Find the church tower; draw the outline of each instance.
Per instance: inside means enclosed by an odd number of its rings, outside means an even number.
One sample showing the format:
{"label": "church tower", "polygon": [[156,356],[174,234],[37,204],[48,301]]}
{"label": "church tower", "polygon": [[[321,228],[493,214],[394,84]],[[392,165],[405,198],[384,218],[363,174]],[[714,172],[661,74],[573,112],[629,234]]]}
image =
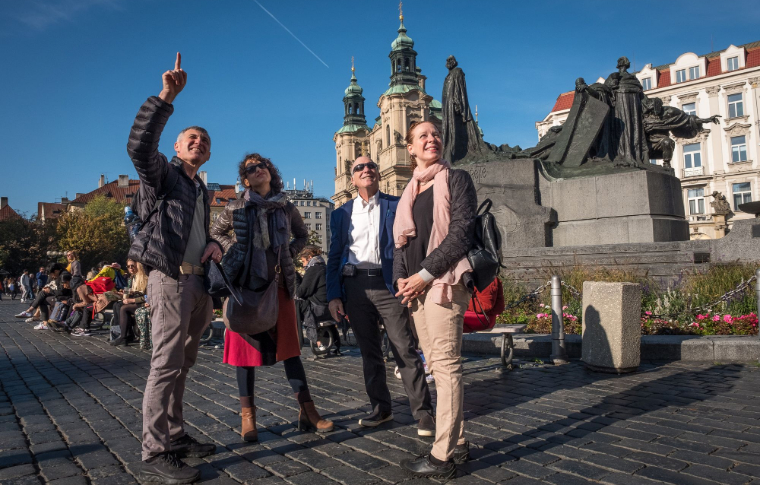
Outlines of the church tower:
{"label": "church tower", "polygon": [[[417,53],[414,49],[414,41],[408,36],[400,3],[399,27],[389,55],[391,71],[389,87],[380,97],[377,105],[381,112],[370,129],[366,124],[362,92],[353,75],[344,97],[344,125],[334,136],[337,160],[335,184],[335,193],[332,198],[336,204],[336,208],[357,195],[350,181],[350,165],[358,156],[367,155],[378,164],[380,172],[380,190],[391,195],[401,195],[412,175],[412,170],[405,139],[409,125],[415,121],[431,121],[441,130],[442,105],[425,91],[425,78],[417,64]],[[441,61],[441,71],[445,70]]]}
{"label": "church tower", "polygon": [[363,90],[358,84],[352,59],[352,74],[349,86],[345,89],[343,101],[344,105],[344,122],[342,127],[335,133],[334,138],[336,153],[335,186],[336,192],[333,198],[338,206],[346,202],[355,196],[355,190],[350,182],[351,176],[350,168],[355,159],[368,153],[369,140],[368,136],[370,131],[366,123],[364,104]]}

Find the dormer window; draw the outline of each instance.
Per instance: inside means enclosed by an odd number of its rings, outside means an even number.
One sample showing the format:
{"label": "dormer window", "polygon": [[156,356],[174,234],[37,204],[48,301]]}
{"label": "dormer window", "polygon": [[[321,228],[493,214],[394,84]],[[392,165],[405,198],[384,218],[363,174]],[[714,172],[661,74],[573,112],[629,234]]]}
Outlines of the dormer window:
{"label": "dormer window", "polygon": [[641,80],[641,83],[644,91],[652,89],[652,79],[650,78],[645,78]]}
{"label": "dormer window", "polygon": [[676,82],[679,83],[684,82],[687,80],[686,75],[686,70],[685,69],[676,71]]}
{"label": "dormer window", "polygon": [[739,69],[739,60],[738,55],[734,57],[729,58],[726,60],[727,64],[727,71],[734,71]]}
{"label": "dormer window", "polygon": [[689,67],[689,80],[692,80],[700,78],[699,73],[699,66]]}

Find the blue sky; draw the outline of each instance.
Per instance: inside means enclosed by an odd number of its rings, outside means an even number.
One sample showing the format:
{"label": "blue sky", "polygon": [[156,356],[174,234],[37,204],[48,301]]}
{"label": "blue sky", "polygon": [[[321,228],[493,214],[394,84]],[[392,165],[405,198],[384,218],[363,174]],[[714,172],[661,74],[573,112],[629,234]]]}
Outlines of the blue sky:
{"label": "blue sky", "polygon": [[[96,188],[100,172],[112,180],[124,173],[137,177],[125,150],[129,129],[141,102],[160,91],[160,73],[173,67],[175,52],[181,51],[189,83],[177,99],[160,150],[171,157],[175,134],[186,125],[199,124],[209,129],[212,139],[212,158],[205,166],[211,182],[234,184],[237,163],[246,152],[257,151],[273,160],[287,180],[313,179],[316,194],[332,195],[335,159],[333,134],[342,124],[342,96],[350,78],[351,56],[356,57],[356,76],[364,91],[369,124],[378,114],[377,97],[387,88],[390,72],[388,54],[398,26],[398,1],[329,1],[219,0],[3,0],[0,21],[0,144],[0,195],[9,197],[9,205],[28,214],[36,213],[37,201],[52,201]],[[725,5],[714,1],[496,1],[410,0],[404,3],[405,26],[415,42],[419,65],[428,78],[427,91],[440,100],[446,57],[454,53],[466,74],[471,105],[477,104],[486,141],[528,147],[537,143],[534,123],[547,115],[559,93],[570,90],[576,77],[592,79],[612,73],[619,55],[635,59],[636,67],[668,63],[687,50],[703,54],[729,46],[760,40],[760,10],[755,1],[735,1]],[[262,5],[307,46],[308,50],[262,9]]]}

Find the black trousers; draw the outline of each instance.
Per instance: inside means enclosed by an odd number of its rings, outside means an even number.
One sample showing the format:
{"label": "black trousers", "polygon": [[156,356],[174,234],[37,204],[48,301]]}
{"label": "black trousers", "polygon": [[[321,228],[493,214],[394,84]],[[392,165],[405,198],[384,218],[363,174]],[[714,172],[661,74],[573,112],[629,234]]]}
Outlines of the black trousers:
{"label": "black trousers", "polygon": [[377,276],[358,275],[344,278],[346,297],[345,309],[362,355],[365,386],[374,413],[392,411],[392,402],[386,379],[386,369],[382,354],[379,321],[384,324],[395,360],[400,372],[414,418],[418,420],[425,414],[433,414],[430,392],[425,378],[424,367],[415,347],[411,330],[408,308],[400,304],[399,300],[390,293],[381,274]]}

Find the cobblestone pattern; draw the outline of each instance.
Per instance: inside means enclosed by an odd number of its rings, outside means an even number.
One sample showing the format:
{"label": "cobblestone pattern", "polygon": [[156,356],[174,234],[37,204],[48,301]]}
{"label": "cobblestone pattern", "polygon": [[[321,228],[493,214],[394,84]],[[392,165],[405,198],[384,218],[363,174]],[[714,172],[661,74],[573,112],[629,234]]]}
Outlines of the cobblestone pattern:
{"label": "cobblestone pattern", "polygon": [[[477,484],[504,483],[509,485],[546,483],[568,485],[587,483],[624,484],[745,484],[760,476],[760,373],[755,365],[645,364],[638,373],[621,376],[590,373],[578,362],[558,367],[529,363],[511,372],[503,371],[498,360],[469,356],[465,363],[465,413],[473,460],[460,467],[454,483]],[[11,317],[23,308],[18,302],[0,301],[0,484],[132,484],[140,463],[141,401],[149,366],[149,354],[134,346],[113,348],[106,343],[105,334],[84,338],[31,329],[33,325]],[[312,393],[320,410],[336,423],[336,430],[325,436],[295,431],[297,408],[281,365],[257,371],[256,401],[260,443],[241,443],[239,409],[233,369],[221,363],[221,350],[204,347],[189,377],[185,400],[186,430],[198,439],[217,443],[217,454],[207,458],[185,460],[202,471],[202,483],[219,484],[240,483],[314,485],[330,484],[431,483],[435,480],[411,480],[397,464],[429,449],[431,441],[418,438],[402,386],[388,365],[388,379],[395,402],[393,423],[371,430],[360,429],[356,420],[369,410],[357,349],[337,358],[304,361]]]}

